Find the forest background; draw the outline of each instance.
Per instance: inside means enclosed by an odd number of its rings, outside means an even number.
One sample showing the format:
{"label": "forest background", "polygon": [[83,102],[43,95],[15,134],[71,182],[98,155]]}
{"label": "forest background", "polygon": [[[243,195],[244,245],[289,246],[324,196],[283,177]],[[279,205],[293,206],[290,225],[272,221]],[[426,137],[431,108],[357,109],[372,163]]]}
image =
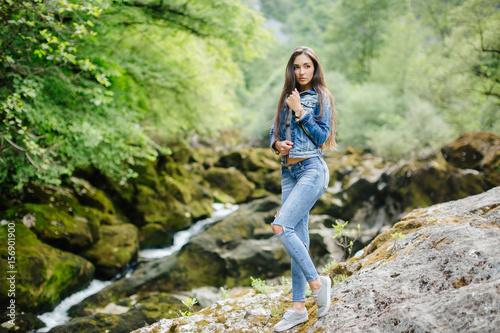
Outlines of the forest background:
{"label": "forest background", "polygon": [[240,141],[264,147],[283,82],[286,62],[295,47],[305,45],[313,47],[322,62],[328,86],[334,96],[339,115],[339,149],[349,145],[373,151],[389,159],[409,157],[429,148],[434,148],[464,131],[482,130],[500,133],[500,4],[494,0],[317,0],[266,0],[254,1],[220,0],[181,1],[175,0],[93,1],[63,0],[4,0],[0,8],[0,181],[2,195],[33,180],[55,184],[78,168],[93,165],[108,176],[124,180],[134,176],[134,165],[155,158],[158,153],[169,153],[169,143],[180,140],[203,139],[227,128],[240,129]]}

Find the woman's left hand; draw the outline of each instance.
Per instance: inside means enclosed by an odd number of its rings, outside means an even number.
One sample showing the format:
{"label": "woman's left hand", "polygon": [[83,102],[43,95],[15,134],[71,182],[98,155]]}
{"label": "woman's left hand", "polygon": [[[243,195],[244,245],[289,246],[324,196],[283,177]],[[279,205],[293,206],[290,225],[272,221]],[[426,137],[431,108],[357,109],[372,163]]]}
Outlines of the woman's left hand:
{"label": "woman's left hand", "polygon": [[297,89],[294,89],[287,99],[286,102],[290,109],[291,109],[294,111],[298,111],[302,109],[301,103],[300,100],[300,95]]}

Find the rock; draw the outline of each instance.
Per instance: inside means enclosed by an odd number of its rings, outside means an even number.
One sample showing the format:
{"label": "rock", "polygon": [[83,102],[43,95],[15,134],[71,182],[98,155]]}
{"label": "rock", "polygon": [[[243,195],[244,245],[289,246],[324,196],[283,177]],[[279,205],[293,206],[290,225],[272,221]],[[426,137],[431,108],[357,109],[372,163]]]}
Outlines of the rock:
{"label": "rock", "polygon": [[424,207],[441,202],[458,199],[483,192],[486,188],[484,181],[484,177],[480,172],[469,169],[466,170],[453,168],[440,156],[436,154],[432,154],[414,160],[407,165],[401,167],[388,175],[388,182],[387,182],[389,197],[393,200],[394,204],[400,206],[395,210],[404,211],[408,211],[415,208]]}
{"label": "rock", "polygon": [[[16,310],[33,313],[53,310],[60,300],[73,293],[86,287],[94,277],[94,267],[90,262],[79,256],[63,251],[54,248],[41,242],[32,231],[19,220],[15,221],[9,221],[15,224],[15,272],[15,290]],[[4,273],[13,269],[8,266],[8,247],[3,245],[0,249],[0,268]],[[8,295],[9,283],[5,278],[0,280],[0,303],[5,304],[9,303]],[[12,226],[3,221],[0,230],[0,240],[2,244],[7,244],[8,228]]]}
{"label": "rock", "polygon": [[199,305],[203,308],[211,305],[217,301],[222,300],[223,296],[220,288],[213,287],[207,286],[203,286],[205,287],[196,288],[190,291],[191,296],[197,300]]}
{"label": "rock", "polygon": [[149,223],[140,228],[139,235],[139,243],[141,249],[154,248],[159,248],[171,245],[173,244],[173,233],[166,230],[161,224],[157,223]]}
{"label": "rock", "polygon": [[43,185],[35,182],[33,182],[26,185],[24,189],[24,195],[23,202],[41,204],[50,204],[54,207],[60,207],[68,209],[77,205],[78,204],[78,200],[75,195],[74,191],[70,188],[61,186],[57,186],[48,184]]}
{"label": "rock", "polygon": [[82,252],[81,255],[94,263],[96,268],[96,276],[99,278],[108,279],[112,278],[124,270],[129,262],[137,258],[139,247],[137,227],[131,224],[123,224],[119,225],[101,226],[101,237],[99,241],[92,245],[92,247]]}
{"label": "rock", "polygon": [[90,247],[94,241],[92,230],[98,234],[96,225],[90,226],[87,220],[69,215],[65,211],[46,204],[26,204],[8,210],[5,215],[7,219],[17,219],[25,221],[28,226],[32,229],[39,239],[48,244],[61,249],[73,252],[81,251]]}
{"label": "rock", "polygon": [[458,138],[441,148],[441,152],[448,163],[458,168],[467,169],[475,169],[479,171],[484,171],[486,180],[494,186],[500,186],[500,137],[497,133],[474,131],[472,132],[463,132]]}
{"label": "rock", "polygon": [[234,202],[230,203],[239,203],[244,202],[251,196],[252,192],[255,188],[255,185],[249,181],[241,171],[233,167],[227,169],[223,168],[213,167],[206,171],[205,178],[214,189],[218,189],[230,197],[234,198]]}
{"label": "rock", "polygon": [[94,314],[79,318],[75,318],[71,320],[66,324],[55,327],[50,330],[51,333],[73,333],[98,332],[127,333],[144,325],[144,323],[153,323],[162,318],[176,318],[179,314],[178,309],[182,308],[184,305],[176,298],[164,293],[157,293],[143,296],[133,295],[130,297],[125,297],[119,301],[120,305],[111,303],[105,308],[96,309]]}
{"label": "rock", "polygon": [[[230,288],[237,285],[250,285],[250,277],[274,278],[289,274],[290,264],[289,256],[274,237],[269,224],[274,220],[274,216],[281,203],[279,197],[270,197],[239,206],[239,210],[220,221],[208,226],[205,232],[193,237],[189,241],[178,253],[171,256],[142,263],[130,277],[115,282],[98,293],[89,297],[70,311],[72,316],[87,315],[92,308],[103,307],[127,295],[141,291],[178,292],[206,286],[218,287],[225,286]],[[332,233],[323,225],[329,217],[311,217],[311,254],[315,262],[323,264],[330,259],[330,249],[341,251],[333,244]]]}
{"label": "rock", "polygon": [[[367,247],[347,262],[336,265],[327,272],[336,283],[331,292],[332,304],[326,316],[319,319],[315,317],[316,305],[308,299],[306,303],[310,320],[288,331],[293,332],[467,332],[497,332],[500,325],[499,311],[500,307],[500,248],[497,243],[500,238],[500,186],[486,192],[460,200],[448,202],[412,211],[390,229],[380,235]],[[290,287],[286,285],[271,288],[269,293],[250,291],[226,300],[222,300],[188,317],[172,319],[163,319],[152,325],[138,329],[133,333],[198,332],[224,332],[231,330],[242,332],[269,331],[281,318],[285,310],[291,306]],[[347,280],[338,284],[340,274],[346,274]]]}
{"label": "rock", "polygon": [[74,191],[79,202],[82,205],[91,207],[96,208],[105,213],[112,214],[116,214],[115,208],[112,202],[106,195],[103,191],[93,186],[87,181],[83,179],[75,177],[70,177],[69,182]]}

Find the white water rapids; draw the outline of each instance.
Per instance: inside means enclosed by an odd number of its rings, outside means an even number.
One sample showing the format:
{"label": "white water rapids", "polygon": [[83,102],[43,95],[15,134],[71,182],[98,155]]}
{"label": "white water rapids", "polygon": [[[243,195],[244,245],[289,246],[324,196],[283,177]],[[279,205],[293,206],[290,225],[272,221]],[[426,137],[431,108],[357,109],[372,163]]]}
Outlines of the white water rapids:
{"label": "white water rapids", "polygon": [[[194,223],[189,229],[177,232],[174,236],[173,245],[160,249],[150,249],[139,251],[139,258],[155,259],[165,257],[171,255],[179,250],[188,242],[190,238],[200,233],[206,225],[210,224],[227,215],[237,210],[240,206],[236,205],[216,203],[213,204],[214,211],[211,217]],[[64,324],[70,320],[67,312],[72,306],[82,301],[87,297],[92,295],[98,292],[113,282],[112,280],[108,281],[102,281],[94,279],[87,288],[71,295],[63,300],[53,311],[39,315],[38,318],[47,325],[36,332],[47,332],[53,327]],[[132,273],[132,269],[124,275],[127,279]]]}

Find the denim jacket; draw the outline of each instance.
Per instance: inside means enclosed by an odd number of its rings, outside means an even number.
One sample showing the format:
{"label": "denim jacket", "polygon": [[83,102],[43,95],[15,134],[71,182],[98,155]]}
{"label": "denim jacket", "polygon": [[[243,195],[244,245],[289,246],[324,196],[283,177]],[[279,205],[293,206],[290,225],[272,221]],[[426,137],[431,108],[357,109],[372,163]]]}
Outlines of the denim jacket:
{"label": "denim jacket", "polygon": [[[290,151],[288,156],[292,158],[305,158],[324,155],[320,146],[326,141],[329,136],[331,129],[332,106],[329,98],[325,95],[323,98],[323,115],[321,119],[317,119],[320,112],[317,92],[313,89],[300,93],[301,100],[301,104],[305,111],[305,115],[303,115],[301,119],[297,121],[295,117],[292,117],[291,126],[291,140],[294,144]],[[286,103],[283,109],[280,124],[281,138],[274,138],[274,129],[271,129],[270,138],[270,146],[274,153],[279,154],[278,151],[272,148],[273,143],[277,140],[282,141],[286,140],[286,127],[285,120],[288,107]],[[286,164],[286,156],[282,156],[281,164]]]}

